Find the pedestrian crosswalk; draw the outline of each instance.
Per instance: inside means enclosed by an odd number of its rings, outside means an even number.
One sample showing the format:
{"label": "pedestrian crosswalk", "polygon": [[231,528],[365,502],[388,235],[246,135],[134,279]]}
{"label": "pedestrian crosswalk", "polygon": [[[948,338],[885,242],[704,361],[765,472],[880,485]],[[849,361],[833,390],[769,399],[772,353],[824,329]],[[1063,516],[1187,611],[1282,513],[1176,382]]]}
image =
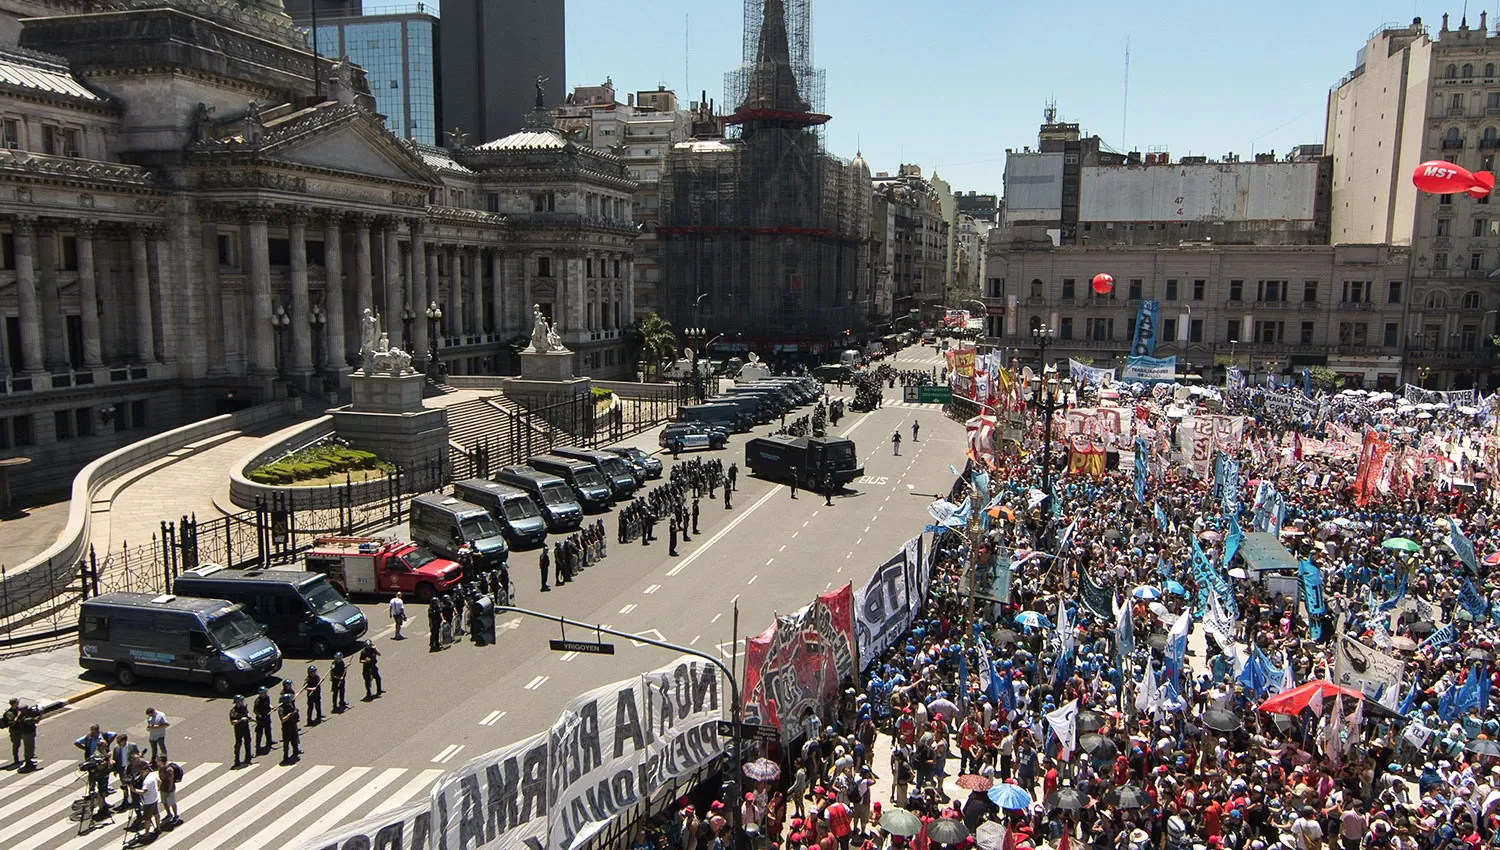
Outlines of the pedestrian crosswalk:
{"label": "pedestrian crosswalk", "polygon": [[[313,764],[279,765],[270,758],[235,770],[220,762],[181,762],[185,776],[176,793],[182,824],[161,834],[150,846],[155,850],[234,847],[238,850],[269,850],[298,844],[346,822],[399,806],[425,795],[442,769],[347,767]],[[85,781],[74,762],[57,762],[30,773],[0,772],[0,846],[10,850],[102,850],[123,841],[127,813],[116,814],[113,824],[103,824],[80,836],[77,823],[69,819],[72,803],[85,795]],[[120,802],[117,788],[109,796],[112,803]]]}

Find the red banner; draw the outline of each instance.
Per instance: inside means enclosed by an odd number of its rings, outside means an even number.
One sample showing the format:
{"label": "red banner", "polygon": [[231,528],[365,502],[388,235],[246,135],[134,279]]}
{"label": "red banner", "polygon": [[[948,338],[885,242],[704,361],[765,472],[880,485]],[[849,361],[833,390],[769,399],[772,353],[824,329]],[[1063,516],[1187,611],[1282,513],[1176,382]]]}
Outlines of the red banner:
{"label": "red banner", "polygon": [[1079,475],[1089,475],[1097,478],[1105,475],[1106,459],[1104,450],[1087,437],[1082,435],[1075,435],[1070,442],[1068,474]]}
{"label": "red banner", "polygon": [[841,687],[854,685],[857,666],[853,634],[853,584],[848,585],[818,596],[814,603],[795,616],[779,618],[769,629],[747,641],[744,690],[744,720],[758,724],[778,726],[783,742],[790,742],[803,732],[803,719],[810,709],[826,722],[837,708]]}
{"label": "red banner", "polygon": [[1385,460],[1390,448],[1389,443],[1380,438],[1373,429],[1366,429],[1359,459],[1356,476],[1353,488],[1356,504],[1361,507],[1366,506],[1375,495]]}

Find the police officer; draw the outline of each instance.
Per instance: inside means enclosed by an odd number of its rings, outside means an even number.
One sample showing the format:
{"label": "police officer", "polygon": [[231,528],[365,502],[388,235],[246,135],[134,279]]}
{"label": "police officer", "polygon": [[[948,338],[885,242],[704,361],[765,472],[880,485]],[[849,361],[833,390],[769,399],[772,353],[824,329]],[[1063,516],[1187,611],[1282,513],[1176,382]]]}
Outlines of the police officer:
{"label": "police officer", "polygon": [[278,709],[283,739],[283,763],[290,763],[296,761],[301,756],[300,745],[300,735],[298,727],[299,719],[295,700],[281,702]]}
{"label": "police officer", "polygon": [[566,553],[561,542],[554,543],[554,558],[555,568],[554,583],[559,586],[564,584],[569,580],[566,573],[567,569]]}
{"label": "police officer", "polygon": [[797,496],[799,474],[799,468],[794,465],[790,467],[790,497],[795,500]]}
{"label": "police officer", "polygon": [[[234,767],[238,767],[244,764],[250,764],[252,760],[252,744],[250,724],[250,712],[245,703],[242,695],[236,695],[232,706],[229,712],[229,719],[233,731],[234,741]],[[243,749],[243,758],[240,756]]]}
{"label": "police officer", "polygon": [[673,557],[677,557],[678,521],[674,513],[669,522],[669,556]]}
{"label": "police officer", "polygon": [[317,725],[323,721],[322,696],[322,680],[314,665],[309,665],[305,679],[303,689],[306,696],[309,725]]}
{"label": "police officer", "polygon": [[335,653],[330,669],[330,680],[332,703],[332,709],[334,713],[340,713],[347,710],[348,706],[346,698],[347,666],[341,653]]}
{"label": "police officer", "polygon": [[731,462],[727,475],[728,488],[732,490],[736,487],[738,473],[736,463]]}
{"label": "police officer", "polygon": [[832,506],[832,497],[834,490],[834,483],[831,473],[825,473],[823,479],[823,488],[825,492],[825,506]]}
{"label": "police officer", "polygon": [[430,646],[430,652],[437,652],[442,648],[440,643],[442,622],[441,604],[437,596],[428,602],[428,611]]}
{"label": "police officer", "polygon": [[[695,498],[692,503],[691,514],[691,526],[693,534],[699,534],[699,522],[700,508],[699,499]],[[711,491],[708,497],[712,498],[713,495]]]}
{"label": "police officer", "polygon": [[33,771],[37,769],[35,754],[36,731],[41,715],[41,710],[35,706],[22,706],[18,698],[12,697],[9,701],[9,707],[0,718],[0,726],[8,729],[13,751],[13,764],[21,771]]}
{"label": "police officer", "polygon": [[[383,684],[378,666],[379,650],[374,647],[372,641],[366,640],[361,650],[359,658],[362,666],[362,672],[366,695],[366,699],[372,699],[383,694]],[[375,688],[375,693],[371,692],[372,682]]]}
{"label": "police officer", "polygon": [[275,742],[272,731],[272,718],[273,712],[272,703],[266,687],[262,686],[259,690],[253,706],[253,710],[255,722],[255,745],[257,754],[268,752],[275,746]]}
{"label": "police officer", "polygon": [[544,542],[541,548],[540,558],[541,592],[547,592],[551,589],[548,584],[549,572],[550,565],[549,560],[548,550]]}
{"label": "police officer", "polygon": [[455,638],[465,635],[464,627],[466,600],[466,590],[465,586],[460,586],[452,595],[453,614],[452,621],[452,632]]}

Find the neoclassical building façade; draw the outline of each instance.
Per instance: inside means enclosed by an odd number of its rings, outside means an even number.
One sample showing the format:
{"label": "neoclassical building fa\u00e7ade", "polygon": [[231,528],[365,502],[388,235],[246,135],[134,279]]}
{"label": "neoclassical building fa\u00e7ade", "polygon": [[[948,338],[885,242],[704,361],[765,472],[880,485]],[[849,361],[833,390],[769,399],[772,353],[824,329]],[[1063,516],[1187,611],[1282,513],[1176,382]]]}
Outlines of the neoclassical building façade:
{"label": "neoclassical building fa\u00e7ade", "polygon": [[551,127],[540,108],[522,133],[469,146],[457,130],[447,151],[399,139],[385,129],[359,67],[315,56],[276,0],[0,0],[0,35],[18,32],[19,44],[0,44],[0,354],[0,457],[23,455],[35,461],[11,479],[18,490],[62,487],[81,463],[145,434],[291,392],[336,393],[357,356],[359,318],[367,308],[379,315],[392,343],[412,352],[419,365],[464,375],[513,371],[510,342],[530,332],[532,303],[557,322],[580,375],[615,377],[632,373],[624,333],[632,315],[632,184],[617,157],[577,145]]}

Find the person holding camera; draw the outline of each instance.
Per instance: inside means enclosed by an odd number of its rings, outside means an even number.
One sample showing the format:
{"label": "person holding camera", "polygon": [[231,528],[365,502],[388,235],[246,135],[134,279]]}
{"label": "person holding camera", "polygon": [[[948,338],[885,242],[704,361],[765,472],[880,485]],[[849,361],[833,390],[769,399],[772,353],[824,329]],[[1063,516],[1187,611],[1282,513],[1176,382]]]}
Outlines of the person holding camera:
{"label": "person holding camera", "polygon": [[36,730],[43,713],[39,706],[22,706],[18,698],[12,697],[9,701],[9,707],[0,718],[0,727],[8,729],[13,752],[13,766],[22,772],[35,771],[37,767],[35,756]]}
{"label": "person holding camera", "polygon": [[74,745],[84,753],[84,761],[78,770],[87,771],[89,786],[98,804],[94,819],[100,819],[107,816],[110,809],[107,798],[112,767],[110,759],[110,750],[116,736],[112,732],[102,731],[98,725],[94,723],[86,735],[75,740]]}

